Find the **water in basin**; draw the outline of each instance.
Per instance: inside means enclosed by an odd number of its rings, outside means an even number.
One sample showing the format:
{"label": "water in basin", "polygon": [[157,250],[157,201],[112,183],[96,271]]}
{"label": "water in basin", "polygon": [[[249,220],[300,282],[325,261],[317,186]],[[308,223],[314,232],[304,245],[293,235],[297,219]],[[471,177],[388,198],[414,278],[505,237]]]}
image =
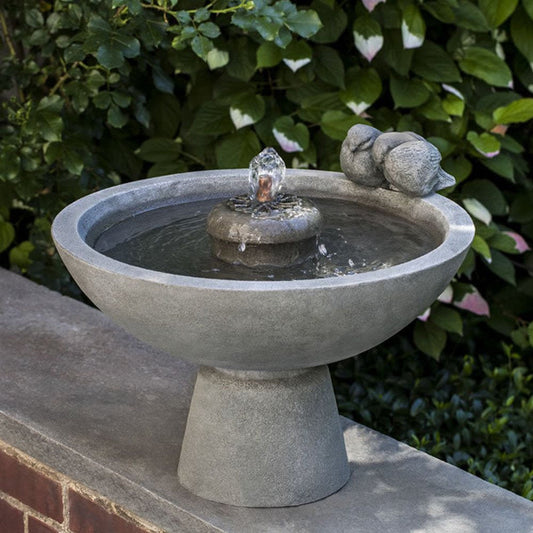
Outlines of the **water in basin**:
{"label": "water in basin", "polygon": [[98,251],[116,260],[151,270],[188,276],[223,279],[269,281],[312,279],[355,274],[384,268],[405,262],[425,254],[439,245],[442,239],[426,227],[416,226],[404,219],[387,212],[348,201],[312,199],[323,215],[324,225],[317,244],[317,257],[297,265],[281,268],[253,268],[225,263],[211,255],[209,237],[206,232],[206,219],[209,212],[219,200],[200,201],[174,205],[151,210],[129,217],[106,230],[95,240],[93,247]]}

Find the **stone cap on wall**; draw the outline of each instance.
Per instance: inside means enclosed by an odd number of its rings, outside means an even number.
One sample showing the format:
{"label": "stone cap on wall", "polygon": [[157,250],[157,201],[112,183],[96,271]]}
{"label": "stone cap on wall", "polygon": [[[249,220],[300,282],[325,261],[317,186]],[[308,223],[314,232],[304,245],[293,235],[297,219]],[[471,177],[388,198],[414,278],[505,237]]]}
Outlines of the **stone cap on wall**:
{"label": "stone cap on wall", "polygon": [[193,495],[178,484],[176,470],[196,370],[194,366],[148,347],[115,326],[97,310],[47,289],[11,272],[0,269],[0,439],[58,472],[98,493],[167,532],[209,532],[380,532],[533,532],[533,503],[397,441],[346,419],[342,420],[352,476],[347,485],[336,494],[315,503],[289,508],[266,509],[233,507],[204,500]]}

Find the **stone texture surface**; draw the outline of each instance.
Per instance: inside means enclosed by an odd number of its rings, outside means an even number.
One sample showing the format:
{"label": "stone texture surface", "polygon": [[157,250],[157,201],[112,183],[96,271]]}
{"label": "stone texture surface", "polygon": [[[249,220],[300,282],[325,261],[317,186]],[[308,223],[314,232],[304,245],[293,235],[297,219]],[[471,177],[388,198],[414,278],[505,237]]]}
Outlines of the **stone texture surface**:
{"label": "stone texture surface", "polygon": [[144,269],[114,260],[97,252],[88,243],[101,233],[101,228],[146,209],[200,199],[227,198],[246,188],[247,174],[241,170],[194,172],[132,182],[88,195],[65,208],[54,220],[52,233],[62,259],[82,290],[107,316],[143,341],[180,358],[208,366],[249,370],[278,370],[311,367],[344,359],[369,349],[399,331],[434,302],[459,268],[473,238],[475,229],[469,215],[455,203],[439,195],[431,195],[425,198],[411,198],[397,192],[358,186],[340,173],[296,169],[287,172],[285,183],[286,192],[310,197],[343,199],[396,213],[424,231],[429,229],[442,238],[441,244],[429,252],[410,261],[387,268],[346,276],[286,281],[249,281],[202,278],[176,275]]}
{"label": "stone texture surface", "polygon": [[112,324],[96,310],[47,290],[9,272],[0,271],[0,438],[169,532],[232,532],[236,533],[325,532],[399,532],[500,533],[533,532],[533,503],[492,485],[385,436],[343,419],[342,423],[352,475],[348,483],[336,494],[314,503],[295,507],[272,509],[240,508],[203,500],[180,486],[176,477],[177,460],[195,373],[194,367],[143,345]]}
{"label": "stone texture surface", "polygon": [[331,380],[327,365],[299,371],[263,372],[228,371],[206,367],[199,368],[182,447],[178,470],[180,482],[195,494],[214,501],[249,507],[274,507],[299,505],[321,499],[339,490],[348,480],[350,473]]}

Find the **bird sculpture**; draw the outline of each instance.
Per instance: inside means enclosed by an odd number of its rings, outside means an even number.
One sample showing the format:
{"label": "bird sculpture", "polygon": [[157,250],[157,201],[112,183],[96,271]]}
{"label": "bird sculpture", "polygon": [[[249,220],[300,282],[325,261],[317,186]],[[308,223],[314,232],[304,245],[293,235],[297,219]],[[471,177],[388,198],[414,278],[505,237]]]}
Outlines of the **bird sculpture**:
{"label": "bird sculpture", "polygon": [[455,184],[455,179],[440,167],[441,155],[438,149],[422,137],[412,132],[389,132],[381,135],[375,139],[372,149],[372,156],[376,167],[382,171],[385,179],[392,188],[411,196],[425,196],[431,193]]}
{"label": "bird sculpture", "polygon": [[361,185],[369,187],[379,187],[386,183],[382,170],[376,166],[375,162],[372,155],[372,148],[375,141],[382,133],[378,130],[370,126],[362,124],[356,124],[349,130],[341,148],[340,157],[340,162],[342,170],[347,177],[352,181]]}

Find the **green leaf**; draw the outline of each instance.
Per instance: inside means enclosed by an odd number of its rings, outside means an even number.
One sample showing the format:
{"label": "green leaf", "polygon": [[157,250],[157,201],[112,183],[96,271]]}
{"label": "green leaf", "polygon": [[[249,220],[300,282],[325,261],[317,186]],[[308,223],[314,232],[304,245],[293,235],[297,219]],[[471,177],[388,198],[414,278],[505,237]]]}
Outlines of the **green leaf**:
{"label": "green leaf", "polygon": [[73,150],[68,148],[64,150],[63,157],[63,164],[67,171],[74,175],[80,176],[84,168],[84,164],[83,160],[79,154]]}
{"label": "green leaf", "polygon": [[444,170],[454,176],[458,184],[459,183],[465,180],[470,174],[472,170],[472,165],[470,161],[462,155],[453,158],[451,157],[446,158],[442,163],[442,166]]}
{"label": "green leaf", "polygon": [[112,43],[106,43],[99,46],[96,54],[96,58],[101,65],[109,69],[118,68],[122,66],[124,62],[124,57],[121,49],[117,46]]}
{"label": "green leaf", "polygon": [[511,261],[505,256],[497,250],[492,250],[492,262],[486,265],[491,271],[505,281],[514,286],[516,286],[515,268]]}
{"label": "green leaf", "polygon": [[527,13],[532,20],[533,20],[533,0],[522,0],[522,4]]}
{"label": "green leaf", "polygon": [[422,78],[429,81],[442,82],[452,82],[461,81],[461,76],[454,62],[444,49],[430,41],[426,40],[423,46],[414,51],[412,66],[412,70]]}
{"label": "green leaf", "polygon": [[394,102],[396,108],[400,107],[404,107],[408,108],[417,107],[421,105],[429,99],[430,92],[424,84],[423,82],[417,79],[407,79],[398,77],[393,75],[390,80],[390,89]]}
{"label": "green leaf", "polygon": [[465,106],[465,101],[462,99],[452,94],[448,94],[442,102],[442,106],[444,110],[447,114],[462,117],[464,112]]}
{"label": "green leaf", "polygon": [[440,99],[436,94],[432,94],[426,102],[420,106],[418,110],[423,116],[429,120],[436,121],[441,121],[450,122],[450,118],[444,109],[442,103]]}
{"label": "green leaf", "polygon": [[481,237],[479,235],[475,235],[472,244],[472,249],[473,249],[490,263],[492,261],[490,248],[486,241]]}
{"label": "green leaf", "polygon": [[44,19],[40,11],[35,8],[31,9],[23,9],[24,17],[26,24],[33,28],[37,28],[41,27],[44,23]]}
{"label": "green leaf", "polygon": [[516,248],[516,241],[512,237],[501,232],[497,232],[490,238],[488,242],[491,247],[503,252],[510,254],[518,254],[522,253]]}
{"label": "green leaf", "polygon": [[234,126],[238,129],[255,123],[262,119],[265,113],[265,103],[263,97],[259,95],[247,94],[234,99],[230,107],[230,116]]}
{"label": "green leaf", "polygon": [[489,159],[485,158],[481,159],[481,163],[488,168],[493,172],[509,180],[514,183],[515,182],[514,173],[514,165],[512,159],[507,155],[501,153],[495,157]]}
{"label": "green leaf", "polygon": [[420,47],[424,43],[426,28],[425,23],[418,8],[414,3],[409,3],[404,10],[403,8],[401,28],[403,47],[406,49],[411,49]]}
{"label": "green leaf", "polygon": [[457,7],[457,2],[453,1],[445,0],[430,0],[423,3],[421,7],[428,11],[432,16],[438,20],[447,24],[453,24],[455,21],[455,15],[453,9],[455,7]]}
{"label": "green leaf", "polygon": [[128,115],[121,111],[117,105],[113,104],[109,107],[107,114],[107,119],[110,125],[116,128],[122,128],[128,121]]}
{"label": "green leaf", "polygon": [[473,131],[469,131],[467,134],[467,140],[473,145],[477,152],[481,154],[486,157],[491,158],[499,154],[501,146],[499,141],[495,136],[485,132],[479,134]]}
{"label": "green leaf", "polygon": [[486,83],[500,87],[509,87],[512,82],[512,74],[505,62],[492,51],[478,47],[471,47],[466,49],[464,56],[459,62],[460,67],[465,73],[470,74],[485,81]]}
{"label": "green leaf", "polygon": [[9,255],[9,260],[11,265],[17,265],[22,271],[28,268],[32,262],[30,258],[30,254],[34,249],[34,245],[29,241],[23,241],[18,245],[10,250]]}
{"label": "green leaf", "polygon": [[87,56],[81,44],[72,44],[65,49],[63,53],[64,60],[67,64],[76,62],[77,61],[81,61]]}
{"label": "green leaf", "polygon": [[368,122],[356,115],[349,115],[341,111],[335,110],[324,112],[320,124],[322,131],[332,139],[340,140],[344,140],[349,129],[354,125],[360,123],[368,124]]}
{"label": "green leaf", "polygon": [[411,405],[409,412],[410,417],[415,417],[421,413],[422,412],[423,412],[426,407],[426,403],[424,399],[422,398],[418,398],[414,400],[414,401]]}
{"label": "green leaf", "polygon": [[479,201],[494,215],[506,215],[509,210],[507,203],[503,195],[493,182],[485,179],[468,181],[463,187],[462,194],[466,197],[470,197],[475,198]]}
{"label": "green leaf", "polygon": [[222,67],[226,65],[229,61],[229,54],[227,51],[216,49],[218,48],[214,48],[207,53],[206,61],[210,70],[214,70]]}
{"label": "green leaf", "polygon": [[124,92],[118,91],[114,91],[110,94],[112,94],[112,99],[115,104],[122,108],[125,108],[129,106],[131,102],[131,96],[128,94]]}
{"label": "green leaf", "polygon": [[229,54],[230,60],[226,70],[227,73],[234,78],[247,82],[252,78],[256,70],[257,63],[256,59],[257,49],[248,38],[237,38],[228,43],[229,47]]}
{"label": "green leaf", "polygon": [[170,161],[164,161],[156,163],[150,168],[147,174],[147,178],[178,173],[186,172],[188,169],[187,165],[182,160],[177,159]]}
{"label": "green leaf", "polygon": [[306,126],[302,123],[295,124],[292,118],[287,116],[281,116],[274,123],[272,133],[283,150],[288,153],[305,151],[304,150],[308,147],[310,138],[309,131]]}
{"label": "green leaf", "polygon": [[463,198],[463,204],[468,212],[477,219],[482,221],[487,226],[491,223],[492,217],[490,211],[480,202],[474,198]]}
{"label": "green leaf", "polygon": [[209,21],[202,23],[198,26],[198,30],[201,34],[210,39],[217,38],[220,34],[220,30],[218,26],[214,23]]}
{"label": "green leaf", "polygon": [[531,207],[533,204],[533,191],[526,191],[516,197],[511,205],[510,212],[510,221],[517,222],[523,224],[525,224],[533,221],[533,210]]}
{"label": "green leaf", "polygon": [[476,32],[485,32],[490,30],[488,23],[482,11],[478,7],[468,0],[459,0],[459,4],[458,7],[453,9],[455,16],[455,22],[459,27]]}
{"label": "green leaf", "polygon": [[492,28],[496,28],[502,24],[513,12],[518,4],[518,0],[479,0],[479,7],[483,13],[487,21]]}
{"label": "green leaf", "polygon": [[432,310],[430,317],[431,322],[446,331],[458,334],[463,336],[463,323],[460,314],[455,310],[445,306],[440,305]]}
{"label": "green leaf", "polygon": [[286,49],[283,54],[283,62],[294,72],[311,62],[312,50],[308,44],[302,40],[300,41],[293,41]]}
{"label": "green leaf", "polygon": [[310,8],[305,10],[299,10],[289,14],[285,21],[286,26],[292,31],[304,38],[309,38],[318,32],[318,30],[322,27],[322,23],[316,12]]}
{"label": "green leaf", "polygon": [[178,158],[181,152],[181,146],[173,140],[165,138],[153,138],[145,141],[135,153],[143,160],[155,163],[173,161]]}
{"label": "green leaf", "polygon": [[355,45],[358,51],[370,62],[382,48],[384,43],[384,39],[381,28],[378,22],[369,15],[365,15],[356,19],[353,24],[353,36]]}
{"label": "green leaf", "polygon": [[210,101],[201,106],[194,118],[191,126],[190,133],[194,135],[219,135],[231,131],[233,128],[229,113],[229,106],[223,105],[215,101]]}
{"label": "green leaf", "polygon": [[39,102],[36,110],[40,112],[45,111],[54,113],[58,113],[62,110],[64,103],[63,99],[57,94],[51,96],[43,97]]}
{"label": "green leaf", "polygon": [[314,50],[314,68],[318,78],[325,82],[340,88],[343,89],[345,86],[345,76],[344,65],[338,52],[333,48],[325,46],[317,46]]}
{"label": "green leaf", "polygon": [[526,122],[533,118],[533,98],[521,98],[523,99],[516,100],[505,106],[496,109],[493,114],[494,121],[499,124],[506,124]]}
{"label": "green leaf", "polygon": [[132,58],[137,57],[140,53],[140,44],[139,40],[132,36],[121,35],[120,38],[115,40],[119,45],[124,56],[128,58]]}
{"label": "green leaf", "polygon": [[157,89],[163,93],[169,94],[173,94],[174,90],[174,82],[172,78],[158,65],[154,65],[152,69],[152,77],[154,84]]}
{"label": "green leaf", "polygon": [[311,40],[318,43],[333,43],[337,41],[347,26],[347,16],[344,10],[340,8],[333,2],[331,7],[321,0],[314,0],[310,6],[316,11],[319,18],[323,25],[317,33],[312,36]]}
{"label": "green leaf", "polygon": [[101,109],[107,109],[111,104],[112,103],[111,94],[109,91],[100,91],[93,99],[93,104],[96,108]]}
{"label": "green leaf", "polygon": [[191,47],[195,54],[202,59],[207,60],[207,55],[214,47],[212,41],[201,35],[196,35],[191,42]]}
{"label": "green leaf", "polygon": [[15,237],[15,229],[11,223],[0,219],[0,252],[2,252],[8,248],[13,241]]}
{"label": "green leaf", "polygon": [[358,71],[356,79],[350,82],[346,90],[340,92],[339,95],[342,102],[356,114],[361,114],[373,104],[379,97],[382,91],[382,85],[380,77],[376,70],[370,68]]}
{"label": "green leaf", "polygon": [[281,49],[276,45],[272,42],[266,41],[261,44],[257,50],[256,58],[257,62],[257,68],[272,67],[280,63],[283,57],[283,53]]}
{"label": "green leaf", "polygon": [[255,133],[249,129],[238,132],[229,136],[225,137],[217,143],[215,150],[216,154],[217,164],[219,168],[247,168],[251,159],[262,149]]}
{"label": "green leaf", "polygon": [[531,38],[533,30],[533,21],[522,8],[519,8],[512,17],[511,22],[511,36],[514,43],[518,49],[524,56],[531,65],[533,62],[533,42]]}
{"label": "green leaf", "polygon": [[439,360],[441,354],[446,344],[447,335],[444,330],[430,322],[424,322],[418,321],[415,323],[414,334],[414,340],[416,347],[424,353],[437,360]]}
{"label": "green leaf", "polygon": [[36,129],[43,138],[48,141],[60,141],[63,128],[63,121],[61,115],[59,114],[63,105],[63,100],[57,95],[52,95],[54,96],[42,98],[37,107],[35,114],[35,125]]}

